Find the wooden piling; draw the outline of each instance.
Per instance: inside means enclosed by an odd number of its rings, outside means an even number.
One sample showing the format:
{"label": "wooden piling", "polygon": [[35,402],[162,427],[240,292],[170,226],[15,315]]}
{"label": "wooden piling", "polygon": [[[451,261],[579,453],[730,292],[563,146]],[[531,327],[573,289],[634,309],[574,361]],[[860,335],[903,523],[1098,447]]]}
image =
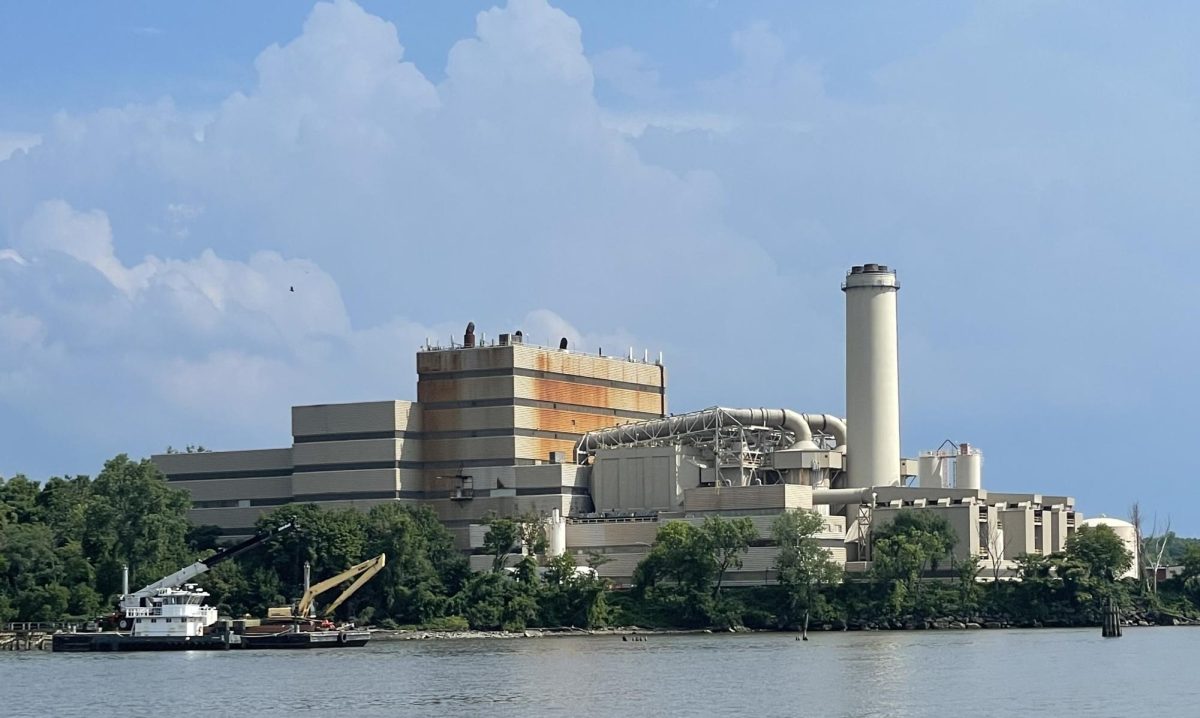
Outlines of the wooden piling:
{"label": "wooden piling", "polygon": [[1109,598],[1103,611],[1102,632],[1103,637],[1108,638],[1121,637],[1122,633],[1119,608],[1113,599]]}

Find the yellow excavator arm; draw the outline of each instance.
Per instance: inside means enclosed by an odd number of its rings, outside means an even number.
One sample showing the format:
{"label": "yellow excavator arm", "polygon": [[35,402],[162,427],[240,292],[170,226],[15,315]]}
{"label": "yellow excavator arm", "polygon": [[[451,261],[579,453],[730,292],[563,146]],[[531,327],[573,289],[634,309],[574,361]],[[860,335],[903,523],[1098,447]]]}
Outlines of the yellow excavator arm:
{"label": "yellow excavator arm", "polygon": [[321,617],[331,616],[337,608],[357,591],[386,565],[386,554],[381,554],[373,558],[355,565],[332,577],[311,586],[302,597],[293,611],[289,609],[269,609],[268,616],[277,617],[285,610],[290,615],[307,618],[312,610],[316,597],[352,578],[358,576],[356,580],[331,603],[322,609]]}

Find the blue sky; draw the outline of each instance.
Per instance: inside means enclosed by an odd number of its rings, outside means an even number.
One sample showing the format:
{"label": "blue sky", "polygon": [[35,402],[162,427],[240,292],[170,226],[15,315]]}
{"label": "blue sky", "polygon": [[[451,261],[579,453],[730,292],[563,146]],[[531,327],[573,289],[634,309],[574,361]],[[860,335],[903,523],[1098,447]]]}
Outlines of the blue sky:
{"label": "blue sky", "polygon": [[1124,516],[1133,501],[1184,533],[1200,534],[1200,511],[1189,505],[1197,398],[1196,235],[1200,225],[1196,11],[1191,4],[1039,3],[539,2],[506,3],[9,3],[0,12],[0,475],[94,473],[106,457],[198,442],[219,449],[287,444],[290,404],[414,397],[413,350],[426,338],[458,334],[469,319],[489,335],[521,327],[536,338],[569,336],[584,348],[663,350],[670,370],[670,408],[678,412],[716,404],[844,412],[842,276],[849,265],[878,260],[900,269],[903,448],[908,456],[952,438],[983,448],[986,488],[1074,494],[1084,513]]}

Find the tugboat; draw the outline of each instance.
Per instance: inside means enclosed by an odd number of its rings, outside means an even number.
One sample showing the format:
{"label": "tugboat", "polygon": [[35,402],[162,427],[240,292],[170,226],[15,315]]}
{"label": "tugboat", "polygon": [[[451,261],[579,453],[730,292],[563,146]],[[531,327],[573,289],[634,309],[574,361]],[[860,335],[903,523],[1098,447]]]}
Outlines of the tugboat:
{"label": "tugboat", "polygon": [[292,530],[296,526],[291,522],[262,532],[253,537],[182,569],[134,592],[128,591],[128,574],[124,575],[125,588],[115,617],[118,630],[95,633],[58,633],[52,637],[52,650],[59,652],[202,650],[226,650],[236,648],[302,648],[322,646],[362,646],[370,638],[366,630],[350,628],[342,630],[330,625],[308,637],[291,639],[278,635],[259,635],[236,622],[229,625],[218,625],[217,609],[203,605],[209,594],[189,580],[206,572],[216,565],[261,544],[271,537]]}

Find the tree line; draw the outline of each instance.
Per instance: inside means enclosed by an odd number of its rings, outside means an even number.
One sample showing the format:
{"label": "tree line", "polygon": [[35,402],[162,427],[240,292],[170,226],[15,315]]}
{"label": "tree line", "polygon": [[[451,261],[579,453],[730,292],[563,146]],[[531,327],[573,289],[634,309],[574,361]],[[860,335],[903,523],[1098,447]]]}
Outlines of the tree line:
{"label": "tree line", "polygon": [[[955,560],[956,535],[948,523],[931,511],[903,511],[873,533],[871,571],[847,575],[817,540],[825,519],[810,511],[789,511],[776,516],[767,542],[777,547],[773,580],[757,586],[727,586],[727,576],[741,567],[750,546],[764,543],[751,519],[711,517],[700,523],[670,522],[662,526],[627,590],[616,590],[595,571],[609,559],[604,554],[548,556],[541,516],[491,518],[482,551],[490,556],[488,569],[475,573],[431,508],[385,503],[365,512],[296,504],[280,507],[259,519],[259,529],[294,521],[300,526],[229,562],[221,563],[198,580],[224,615],[264,616],[269,607],[290,605],[303,592],[303,565],[309,562],[315,582],[379,553],[388,554],[387,567],[337,610],[340,617],[382,627],[519,630],[528,627],[631,625],[685,628],[793,628],[811,622],[832,627],[915,626],[949,617],[1017,625],[1095,625],[1106,601],[1115,600],[1128,611],[1183,617],[1200,617],[1200,549],[1183,543],[1182,574],[1151,587],[1142,581],[1116,579],[1130,567],[1131,556],[1108,527],[1081,527],[1070,537],[1063,554],[1018,556],[1019,581],[978,581],[988,576],[979,559]],[[119,456],[109,460],[97,476],[54,477],[41,484],[20,476],[0,481],[0,621],[86,619],[110,613],[121,590],[121,566],[128,563],[135,589],[217,550],[217,527],[190,525],[188,493],[170,487],[152,462]]]}

